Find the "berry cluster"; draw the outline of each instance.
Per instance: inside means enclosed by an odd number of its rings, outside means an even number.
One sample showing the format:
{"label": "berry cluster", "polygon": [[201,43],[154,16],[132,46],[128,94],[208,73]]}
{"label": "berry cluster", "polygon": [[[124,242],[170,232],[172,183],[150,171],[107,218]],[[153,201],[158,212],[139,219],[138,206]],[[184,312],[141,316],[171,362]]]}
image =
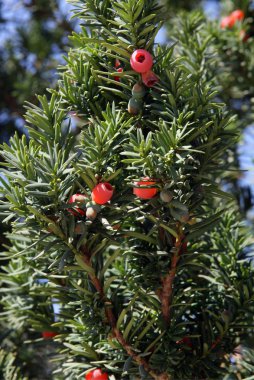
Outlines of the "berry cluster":
{"label": "berry cluster", "polygon": [[[173,200],[173,194],[166,187],[160,191],[160,198],[162,202],[169,204],[169,210],[172,216],[177,220],[183,223],[189,222],[190,217],[188,207],[177,200]],[[134,183],[133,193],[139,198],[145,200],[151,199],[155,197],[159,190],[156,184],[156,180],[146,177],[139,181]]]}
{"label": "berry cluster", "polygon": [[[87,196],[83,194],[75,194],[71,196],[68,203],[71,204],[75,204],[68,211],[75,216],[85,216],[90,220],[94,220],[96,217],[101,205],[106,204],[112,198],[114,190],[110,183],[106,182],[100,182],[93,188],[91,196],[92,200],[88,200]],[[170,213],[175,219],[185,223],[189,221],[189,212],[187,206],[173,199],[173,194],[166,187],[160,191],[160,198],[162,202],[170,204]],[[156,180],[148,177],[146,177],[141,180],[134,183],[133,194],[143,200],[148,200],[154,198],[159,191]]]}
{"label": "berry cluster", "polygon": [[238,10],[233,11],[231,14],[223,18],[222,19],[220,25],[222,29],[229,28],[229,29],[233,28],[234,25],[238,22],[243,20],[245,16],[245,15],[243,11],[238,9]]}
{"label": "berry cluster", "polygon": [[76,203],[72,208],[67,210],[75,216],[82,216],[86,215],[87,219],[93,220],[96,218],[97,214],[100,209],[100,205],[106,204],[113,196],[113,188],[110,183],[106,182],[101,182],[96,185],[93,189],[91,194],[92,202],[88,200],[87,196],[83,194],[75,194],[71,196],[68,202],[70,204]]}
{"label": "berry cluster", "polygon": [[130,64],[133,70],[141,75],[142,81],[135,84],[132,89],[132,96],[128,104],[128,112],[133,115],[139,114],[142,109],[143,103],[142,98],[145,96],[146,92],[145,88],[143,84],[147,87],[151,87],[155,85],[158,81],[158,77],[155,75],[151,69],[153,65],[153,58],[151,54],[147,50],[143,49],[137,49],[132,53],[130,60]]}
{"label": "berry cluster", "polygon": [[132,96],[128,104],[128,112],[133,115],[137,115],[142,109],[143,105],[143,97],[145,96],[146,92],[146,91],[142,83],[137,83],[133,86],[132,91]]}
{"label": "berry cluster", "polygon": [[[227,16],[222,18],[220,25],[221,28],[224,29],[231,29],[235,26],[237,22],[241,22],[243,21],[245,17],[245,13],[242,10],[238,9],[234,11]],[[240,33],[240,37],[243,42],[245,42],[249,39],[250,35],[244,30],[241,30]]]}

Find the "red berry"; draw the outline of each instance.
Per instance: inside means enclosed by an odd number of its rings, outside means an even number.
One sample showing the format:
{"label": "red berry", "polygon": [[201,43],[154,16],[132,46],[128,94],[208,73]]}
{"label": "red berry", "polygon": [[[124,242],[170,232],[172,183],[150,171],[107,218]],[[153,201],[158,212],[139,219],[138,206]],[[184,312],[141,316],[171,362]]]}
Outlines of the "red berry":
{"label": "red berry", "polygon": [[92,380],[93,375],[93,371],[91,371],[85,375],[85,380]]}
{"label": "red berry", "polygon": [[96,369],[94,370],[93,370],[86,374],[85,377],[86,380],[108,380],[109,378],[107,373],[104,373],[100,370],[102,369]]}
{"label": "red berry", "polygon": [[135,50],[131,56],[130,61],[131,66],[133,70],[139,73],[143,73],[148,71],[152,68],[153,64],[153,58],[152,56],[147,50],[143,49],[137,49],[139,50]]}
{"label": "red berry", "polygon": [[[118,67],[116,71],[120,73],[123,72],[123,68],[119,67],[119,69]],[[120,78],[121,79],[119,76],[115,76],[114,79],[116,81],[120,82]]]}
{"label": "red berry", "polygon": [[115,61],[115,66],[113,67],[117,68],[121,66],[121,64],[119,60],[117,58]]}
{"label": "red berry", "polygon": [[[115,60],[115,64],[114,69],[115,67],[116,71],[120,73],[123,72],[123,67],[122,69],[121,64],[119,60],[117,59]],[[121,79],[119,76],[115,76],[114,79],[116,81],[120,82],[120,78]]]}
{"label": "red berry", "polygon": [[233,11],[230,15],[223,18],[222,17],[221,23],[220,25],[222,29],[227,28],[231,28],[235,25],[237,21],[241,21],[244,19],[245,15],[243,11],[238,9],[238,10]]}
{"label": "red berry", "polygon": [[51,339],[57,335],[59,335],[55,332],[51,331],[43,331],[42,334],[43,338],[46,339]]}
{"label": "red berry", "polygon": [[[80,204],[81,205],[85,204],[85,202],[87,198],[85,195],[81,194],[75,194],[71,196],[68,202],[69,204],[76,203]],[[85,210],[80,208],[76,206],[74,206],[73,209],[68,209],[69,212],[75,216],[77,216],[82,215],[82,216],[86,214],[86,212]]]}
{"label": "red berry", "polygon": [[176,341],[176,344],[185,345],[191,348],[192,348],[192,343],[190,338],[188,337],[184,337],[183,339]]}
{"label": "red berry", "polygon": [[159,80],[159,78],[153,73],[154,72],[150,70],[144,73],[142,73],[142,82],[148,87],[153,87]]}
{"label": "red berry", "polygon": [[[158,189],[155,187],[150,188],[138,187],[134,187],[133,189],[133,193],[138,197],[142,199],[150,199],[154,197],[157,193]],[[150,186],[156,184],[156,182],[151,180],[150,178],[144,178],[143,180],[135,183],[135,186]]]}
{"label": "red berry", "polygon": [[234,21],[231,16],[231,15],[229,16],[225,16],[227,17],[222,18],[220,25],[221,28],[223,29],[227,28],[231,28],[233,27],[235,22]]}
{"label": "red berry", "polygon": [[106,203],[112,198],[113,194],[113,188],[110,183],[104,182],[100,182],[102,183],[97,184],[92,191],[92,200],[98,204],[102,205]]}
{"label": "red berry", "polygon": [[234,24],[238,21],[242,21],[244,19],[245,15],[243,11],[239,9],[234,11],[230,14],[230,16],[234,22]]}

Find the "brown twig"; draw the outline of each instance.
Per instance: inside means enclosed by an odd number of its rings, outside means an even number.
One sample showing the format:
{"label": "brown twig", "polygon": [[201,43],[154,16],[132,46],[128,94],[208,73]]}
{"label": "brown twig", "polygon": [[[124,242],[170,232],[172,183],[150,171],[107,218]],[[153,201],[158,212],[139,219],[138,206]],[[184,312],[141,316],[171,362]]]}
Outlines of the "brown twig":
{"label": "brown twig", "polygon": [[180,234],[178,238],[175,243],[175,250],[172,257],[171,262],[171,264],[169,272],[162,280],[162,288],[160,292],[159,293],[159,297],[161,301],[161,307],[163,318],[167,326],[170,322],[171,314],[171,308],[173,293],[173,285],[176,274],[177,269],[177,265],[180,258],[182,247],[182,241],[184,237],[185,236]]}
{"label": "brown twig", "polygon": [[[92,283],[97,291],[100,295],[100,297],[104,304],[105,312],[108,322],[111,327],[113,335],[122,346],[128,354],[130,356],[134,359],[137,364],[142,365],[145,370],[156,380],[170,380],[170,376],[168,374],[164,373],[159,374],[151,369],[148,362],[134,351],[134,350],[127,342],[124,338],[121,332],[117,327],[116,320],[113,310],[113,306],[112,302],[105,294],[102,286],[97,276],[89,273],[90,278]],[[84,261],[87,265],[91,266],[90,255],[85,246],[83,246],[82,249],[83,257],[82,255]]]}

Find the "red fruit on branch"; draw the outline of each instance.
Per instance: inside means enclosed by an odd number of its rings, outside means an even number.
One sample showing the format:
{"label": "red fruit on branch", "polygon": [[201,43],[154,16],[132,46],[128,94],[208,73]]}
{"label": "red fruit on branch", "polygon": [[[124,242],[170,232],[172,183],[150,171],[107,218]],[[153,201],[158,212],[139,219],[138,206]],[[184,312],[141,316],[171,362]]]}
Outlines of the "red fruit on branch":
{"label": "red fruit on branch", "polygon": [[108,380],[109,378],[107,373],[104,373],[100,370],[102,369],[96,369],[91,371],[85,375],[85,380]]}
{"label": "red fruit on branch", "polygon": [[220,25],[222,29],[228,28],[232,28],[236,23],[236,22],[241,21],[244,19],[245,15],[243,11],[239,9],[234,11],[230,14],[230,15],[223,18],[222,19]]}
{"label": "red fruit on branch", "polygon": [[[69,204],[76,203],[79,205],[85,205],[87,197],[85,195],[81,194],[75,194],[71,196],[68,202]],[[82,216],[86,214],[86,212],[85,210],[80,208],[75,205],[72,209],[67,209],[69,212],[75,216]]]}
{"label": "red fruit on branch", "polygon": [[[116,77],[115,75],[114,80],[120,82],[121,77],[117,76]],[[123,68],[119,67],[116,71],[120,73],[123,72]]]}
{"label": "red fruit on branch", "polygon": [[92,380],[93,378],[93,372],[95,371],[91,371],[85,375],[85,380]]}
{"label": "red fruit on branch", "polygon": [[42,337],[47,340],[50,339],[51,339],[58,335],[56,332],[50,331],[43,331],[42,333]]}
{"label": "red fruit on branch", "polygon": [[154,197],[157,194],[158,190],[156,187],[148,187],[156,184],[157,183],[149,178],[144,178],[144,179],[138,182],[135,182],[135,186],[138,186],[133,188],[133,193],[138,197],[142,199],[150,199]]}
{"label": "red fruit on branch", "polygon": [[[123,72],[123,67],[122,69],[121,64],[119,60],[117,59],[115,60],[115,64],[114,69],[115,67],[116,71],[120,73]],[[120,78],[121,79],[119,76],[115,76],[114,79],[116,81],[120,82]]]}
{"label": "red fruit on branch", "polygon": [[155,75],[153,71],[150,70],[144,73],[142,73],[142,82],[148,87],[153,87],[159,80],[159,78]]}
{"label": "red fruit on branch", "polygon": [[245,15],[243,11],[239,9],[238,9],[234,11],[230,14],[231,19],[233,20],[234,24],[238,21],[242,21],[244,19]]}
{"label": "red fruit on branch", "polygon": [[152,56],[147,50],[143,49],[136,49],[131,56],[130,61],[131,66],[133,70],[139,73],[144,73],[148,71],[152,68],[153,64],[153,58]]}
{"label": "red fruit on branch", "polygon": [[106,182],[102,182],[98,184],[97,184],[92,191],[92,200],[96,203],[102,205],[106,203],[112,198],[113,194],[113,188],[110,183]]}
{"label": "red fruit on branch", "polygon": [[115,66],[113,67],[117,68],[121,66],[121,64],[118,58],[117,60],[116,58],[115,62]]}
{"label": "red fruit on branch", "polygon": [[230,17],[232,16],[227,16],[223,18],[222,19],[220,25],[221,28],[223,29],[228,28],[232,28],[234,26],[234,22],[232,18]]}

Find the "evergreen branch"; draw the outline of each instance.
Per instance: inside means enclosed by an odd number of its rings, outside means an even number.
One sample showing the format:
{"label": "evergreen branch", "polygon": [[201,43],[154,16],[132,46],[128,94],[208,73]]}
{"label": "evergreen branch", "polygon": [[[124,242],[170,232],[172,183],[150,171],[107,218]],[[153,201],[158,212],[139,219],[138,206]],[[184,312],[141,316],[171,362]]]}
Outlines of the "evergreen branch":
{"label": "evergreen branch", "polygon": [[[159,374],[152,370],[148,362],[134,351],[134,349],[130,346],[117,326],[116,319],[113,310],[113,306],[112,301],[108,298],[104,292],[103,287],[98,277],[93,273],[89,271],[89,276],[92,283],[95,288],[99,294],[102,302],[104,303],[105,313],[109,324],[112,330],[114,336],[117,340],[122,346],[128,354],[135,362],[141,366],[143,366],[144,370],[148,372],[155,380],[171,380],[170,376],[166,373]],[[91,266],[91,270],[92,268],[90,260],[91,256],[85,246],[82,246],[82,250],[83,254],[82,258],[87,266]]]}

